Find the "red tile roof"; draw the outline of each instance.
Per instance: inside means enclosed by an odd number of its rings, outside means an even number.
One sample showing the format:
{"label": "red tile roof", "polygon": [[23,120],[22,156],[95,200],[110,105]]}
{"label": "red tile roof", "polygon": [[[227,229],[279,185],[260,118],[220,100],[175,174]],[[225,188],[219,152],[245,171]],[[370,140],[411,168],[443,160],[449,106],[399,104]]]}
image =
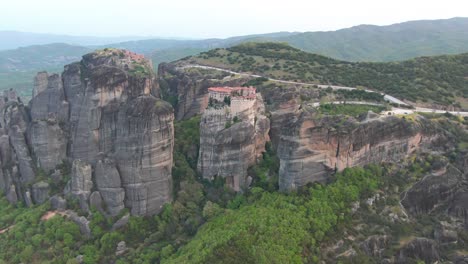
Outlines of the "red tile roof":
{"label": "red tile roof", "polygon": [[230,93],[234,90],[233,89],[225,87],[212,87],[207,89],[210,91],[224,93]]}
{"label": "red tile roof", "polygon": [[256,88],[252,87],[212,87],[207,89],[210,91],[225,93],[230,93],[234,91],[244,90],[247,91],[255,92],[256,90]]}

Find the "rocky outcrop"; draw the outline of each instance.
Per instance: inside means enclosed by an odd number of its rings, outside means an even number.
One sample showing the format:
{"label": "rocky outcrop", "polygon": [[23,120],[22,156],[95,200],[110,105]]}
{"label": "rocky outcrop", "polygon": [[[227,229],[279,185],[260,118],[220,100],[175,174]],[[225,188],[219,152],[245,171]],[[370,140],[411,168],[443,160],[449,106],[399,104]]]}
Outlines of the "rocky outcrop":
{"label": "rocky outcrop", "polygon": [[126,242],[124,241],[120,241],[117,245],[115,253],[116,257],[117,256],[123,255],[127,250]]}
{"label": "rocky outcrop", "polygon": [[440,259],[439,250],[437,243],[433,240],[425,238],[416,238],[402,247],[399,251],[397,255],[397,263],[409,263],[411,259],[414,261],[418,260],[422,260],[426,263],[434,263]]}
{"label": "rocky outcrop", "polygon": [[54,119],[50,119],[46,121],[36,120],[31,122],[28,129],[28,135],[31,149],[36,161],[36,166],[47,172],[54,169],[58,165],[66,158],[67,150],[67,142],[65,133]]}
{"label": "rocky outcrop", "polygon": [[[151,63],[142,56],[126,51],[114,49],[106,49],[85,55],[82,61],[65,66],[65,70],[61,75],[42,72],[36,76],[32,99],[27,108],[11,93],[5,94],[5,100],[0,100],[1,115],[0,154],[2,169],[0,175],[0,187],[12,200],[25,198],[27,184],[34,183],[36,174],[45,172],[46,176],[53,178],[53,182],[60,184],[63,177],[54,172],[57,166],[72,163],[71,180],[64,192],[78,198],[81,208],[87,211],[89,207],[89,198],[92,192],[96,191],[92,201],[97,204],[100,197],[105,208],[110,215],[116,215],[126,206],[134,215],[151,215],[159,212],[165,202],[171,201],[172,187],[171,175],[173,140],[173,110],[170,105],[158,98],[159,93],[154,83],[154,75]],[[44,199],[38,196],[38,203]]]}
{"label": "rocky outcrop", "polygon": [[116,168],[114,162],[108,159],[99,161],[96,165],[95,172],[95,176],[97,188],[99,192],[100,196],[103,200],[109,213],[114,216],[118,214],[124,207],[125,192],[122,185],[119,173]]}
{"label": "rocky outcrop", "polygon": [[64,122],[68,119],[68,107],[69,105],[65,98],[62,79],[59,74],[54,74],[50,75],[46,72],[40,72],[36,77],[35,82],[35,86],[33,90],[33,96],[29,104],[30,112],[32,120],[43,120],[52,119]]}
{"label": "rocky outcrop", "polygon": [[[119,186],[101,184],[98,188],[103,199],[114,214],[122,208],[123,197],[125,197],[125,205],[131,209],[132,214],[140,215],[157,213],[167,201],[171,201],[171,179],[173,136],[173,111],[169,104],[154,97],[153,75],[151,71],[151,64],[142,57],[131,53],[120,51],[87,54],[81,63],[67,66],[63,75],[65,94],[70,104],[70,144],[69,155],[74,159],[81,159],[95,165],[103,156],[115,162],[112,179],[120,178]],[[104,170],[98,169],[95,174],[96,179],[105,179],[108,175],[98,175]],[[124,188],[125,194],[121,193]]]}
{"label": "rocky outcrop", "polygon": [[257,100],[254,106],[240,114],[236,119],[238,122],[233,121],[234,119],[229,112],[229,108],[215,109],[208,109],[203,113],[200,125],[200,145],[198,165],[198,169],[201,173],[203,178],[213,180],[215,176],[225,178],[226,184],[236,191],[239,191],[246,186],[247,173],[247,169],[256,163],[257,159],[260,158],[265,150],[265,144],[269,139],[269,120],[265,115],[263,101],[260,95],[257,95]]}
{"label": "rocky outcrop", "polygon": [[88,201],[91,191],[93,187],[92,174],[92,170],[91,165],[83,161],[79,160],[75,160],[72,165],[71,180],[70,185],[71,193],[74,197],[78,199],[81,209],[85,211],[89,211]]}
{"label": "rocky outcrop", "polygon": [[[362,166],[370,163],[391,162],[397,162],[416,150],[421,146],[430,142],[433,138],[431,127],[425,127],[424,121],[408,121],[395,117],[384,117],[360,122],[354,119],[341,116],[328,116],[320,117],[312,112],[298,111],[293,115],[289,112],[285,112],[284,115],[290,115],[289,119],[282,123],[277,152],[280,160],[279,185],[281,190],[294,190],[310,182],[327,182],[331,173],[342,170],[347,167]],[[282,115],[273,115],[273,118],[282,119]],[[273,120],[274,125],[280,122]]]}
{"label": "rocky outcrop", "polygon": [[43,71],[44,72],[38,72],[34,79],[34,85],[32,93],[32,96],[33,98],[43,91],[47,89],[48,83],[48,77],[49,77],[47,72]]}
{"label": "rocky outcrop", "polygon": [[42,181],[34,184],[33,183],[32,190],[32,200],[33,200],[35,204],[41,204],[45,202],[49,199],[49,194],[50,188],[48,183]]}
{"label": "rocky outcrop", "polygon": [[369,237],[364,241],[360,244],[360,248],[364,251],[365,254],[369,256],[381,258],[383,254],[383,253],[387,248],[391,246],[391,242],[392,240],[390,236],[384,235],[374,235]]}
{"label": "rocky outcrop", "polygon": [[426,175],[418,182],[411,187],[403,196],[402,203],[408,213],[414,216],[424,214],[428,214],[437,208],[453,199],[458,190],[462,187],[463,179],[463,174],[455,167],[449,164],[447,168],[443,168],[443,170]]}

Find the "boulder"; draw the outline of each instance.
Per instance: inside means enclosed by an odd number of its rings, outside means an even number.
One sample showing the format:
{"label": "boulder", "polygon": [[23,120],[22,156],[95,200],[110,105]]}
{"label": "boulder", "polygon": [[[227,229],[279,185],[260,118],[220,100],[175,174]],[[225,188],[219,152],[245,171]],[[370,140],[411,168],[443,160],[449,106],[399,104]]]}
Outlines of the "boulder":
{"label": "boulder", "polygon": [[15,204],[18,202],[18,197],[16,192],[16,188],[15,185],[11,184],[6,193],[6,198],[10,203]]}
{"label": "boulder", "polygon": [[458,234],[456,225],[452,225],[444,221],[443,221],[435,228],[434,233],[434,237],[436,241],[443,245],[454,243],[457,243],[458,239]]}
{"label": "boulder", "polygon": [[31,198],[31,194],[30,191],[26,191],[24,194],[24,201],[26,206],[29,207],[33,206],[34,204]]}
{"label": "boulder", "polygon": [[32,185],[32,197],[35,204],[41,204],[48,200],[49,198],[49,194],[50,188],[48,183],[42,181]]}
{"label": "boulder", "polygon": [[50,176],[50,177],[54,183],[58,183],[62,182],[63,178],[62,172],[59,170],[55,170]]}
{"label": "boulder", "polygon": [[391,246],[391,237],[386,235],[375,235],[368,237],[365,241],[360,244],[360,247],[368,256],[381,258],[384,251],[390,246]]}
{"label": "boulder", "polygon": [[117,230],[125,226],[129,222],[130,216],[129,214],[126,214],[114,223],[111,229],[113,231]]}
{"label": "boulder", "polygon": [[119,256],[123,254],[127,251],[127,249],[125,241],[120,241],[117,245],[116,251],[115,254],[117,256]]}
{"label": "boulder", "polygon": [[426,263],[434,263],[440,259],[439,250],[438,244],[433,240],[425,238],[416,238],[409,242],[400,249],[397,254],[397,263],[409,263],[410,260],[422,260]]}
{"label": "boulder", "polygon": [[102,198],[99,192],[97,191],[93,191],[95,192],[92,192],[89,198],[89,203],[91,208],[93,208],[93,207],[100,211],[104,210],[103,209],[103,203]]}
{"label": "boulder", "polygon": [[89,225],[89,220],[85,219],[87,218],[83,216],[78,216],[75,212],[71,211],[67,211],[67,215],[73,222],[77,224],[80,230],[81,234],[87,238],[90,238],[91,236],[91,231]]}
{"label": "boulder", "polygon": [[58,210],[65,210],[67,206],[67,203],[65,199],[57,195],[55,195],[50,198],[51,209]]}

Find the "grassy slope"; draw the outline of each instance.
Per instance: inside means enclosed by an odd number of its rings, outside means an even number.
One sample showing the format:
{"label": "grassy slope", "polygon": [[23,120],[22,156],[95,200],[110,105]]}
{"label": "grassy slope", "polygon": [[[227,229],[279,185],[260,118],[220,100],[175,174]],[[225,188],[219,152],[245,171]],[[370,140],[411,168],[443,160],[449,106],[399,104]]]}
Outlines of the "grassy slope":
{"label": "grassy slope", "polygon": [[246,43],[231,48],[213,50],[188,59],[195,63],[227,68],[237,71],[258,73],[273,78],[314,83],[341,85],[356,87],[361,86],[385,92],[395,96],[413,101],[432,102],[442,105],[450,105],[468,96],[468,54],[451,55],[432,57],[422,57],[401,62],[377,63],[361,63],[341,61],[318,55],[305,52],[281,43]]}

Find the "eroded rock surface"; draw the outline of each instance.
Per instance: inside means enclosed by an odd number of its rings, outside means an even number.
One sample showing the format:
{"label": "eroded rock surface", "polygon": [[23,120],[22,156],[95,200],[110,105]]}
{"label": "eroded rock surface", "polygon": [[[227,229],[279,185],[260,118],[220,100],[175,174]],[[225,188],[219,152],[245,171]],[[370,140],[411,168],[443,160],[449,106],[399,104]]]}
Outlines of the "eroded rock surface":
{"label": "eroded rock surface", "polygon": [[[282,122],[281,129],[275,128],[281,134],[275,139],[278,140],[278,156],[280,160],[279,185],[281,190],[294,190],[310,182],[327,182],[331,173],[342,170],[347,167],[362,166],[372,163],[389,162],[397,162],[433,139],[431,128],[425,127],[424,122],[412,122],[394,117],[384,117],[360,122],[352,118],[347,118],[339,116],[319,117],[312,113],[298,111],[295,115],[288,111],[282,114],[290,116]],[[280,115],[273,115],[280,120],[285,118]],[[273,123],[280,123],[274,119]]]}
{"label": "eroded rock surface", "polygon": [[208,109],[203,113],[200,125],[200,147],[198,165],[198,169],[204,178],[212,180],[216,177],[221,177],[226,179],[226,184],[238,192],[246,186],[247,174],[247,169],[251,166],[255,164],[265,150],[265,145],[269,138],[269,120],[265,115],[263,101],[258,93],[255,105],[240,114],[236,119],[238,121],[229,126],[234,118],[230,113],[228,108],[216,109]]}
{"label": "eroded rock surface", "polygon": [[92,191],[98,191],[94,198],[101,196],[109,215],[117,215],[124,207],[128,207],[133,215],[151,215],[160,211],[164,203],[171,201],[172,185],[171,176],[173,140],[173,110],[171,106],[157,97],[159,93],[154,83],[154,75],[151,63],[142,56],[126,51],[114,49],[105,49],[85,55],[82,61],[65,66],[63,74],[49,74],[43,71],[36,76],[32,99],[27,107],[11,92],[5,93],[4,100],[0,100],[1,115],[0,148],[2,170],[0,174],[0,187],[13,201],[24,198],[26,184],[34,183],[36,175],[40,172],[52,177],[54,183],[61,184],[62,178],[50,175],[64,161],[71,163],[71,180],[65,193],[70,193],[79,199],[81,207],[86,211],[89,207],[89,197]]}

